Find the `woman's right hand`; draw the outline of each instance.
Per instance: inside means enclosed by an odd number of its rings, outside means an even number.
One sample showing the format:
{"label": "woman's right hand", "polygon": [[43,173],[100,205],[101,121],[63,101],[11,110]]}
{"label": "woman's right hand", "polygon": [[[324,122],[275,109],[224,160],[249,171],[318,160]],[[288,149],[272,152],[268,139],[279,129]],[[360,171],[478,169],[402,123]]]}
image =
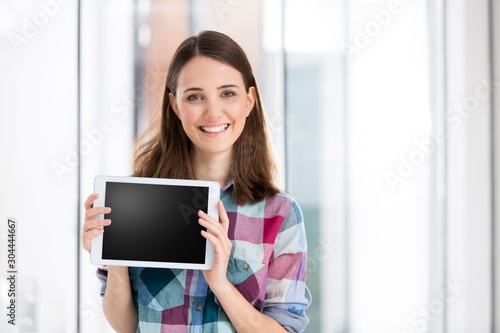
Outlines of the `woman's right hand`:
{"label": "woman's right hand", "polygon": [[93,203],[100,196],[96,193],[90,195],[87,199],[84,204],[85,210],[85,220],[82,229],[82,245],[85,250],[89,252],[91,247],[92,238],[104,232],[103,228],[99,228],[97,227],[107,226],[111,224],[111,219],[96,219],[97,216],[103,214],[107,214],[111,212],[111,208],[107,207],[93,207]]}

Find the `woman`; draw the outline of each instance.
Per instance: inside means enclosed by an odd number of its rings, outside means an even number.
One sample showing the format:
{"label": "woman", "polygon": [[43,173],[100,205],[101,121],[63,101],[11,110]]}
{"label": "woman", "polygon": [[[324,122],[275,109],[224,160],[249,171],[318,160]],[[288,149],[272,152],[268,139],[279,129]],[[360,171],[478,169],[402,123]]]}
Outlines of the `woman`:
{"label": "woman", "polygon": [[[221,183],[221,199],[218,204],[220,223],[203,212],[199,212],[199,224],[210,231],[201,233],[214,245],[215,255],[213,269],[204,271],[161,269],[111,266],[97,271],[103,285],[102,289],[104,314],[111,325],[117,332],[287,332],[302,332],[308,322],[305,310],[310,302],[310,295],[305,285],[306,255],[306,242],[301,210],[292,198],[278,189],[274,183],[275,169],[268,141],[262,104],[253,73],[244,51],[226,35],[211,31],[205,31],[184,41],[177,50],[169,67],[162,110],[159,120],[137,142],[134,163],[134,176],[211,180]],[[98,195],[92,194],[85,202],[86,216],[82,234],[83,247],[89,252],[92,238],[103,231],[97,227],[110,225],[111,221],[95,219],[99,215],[111,212],[109,207],[92,207]]]}

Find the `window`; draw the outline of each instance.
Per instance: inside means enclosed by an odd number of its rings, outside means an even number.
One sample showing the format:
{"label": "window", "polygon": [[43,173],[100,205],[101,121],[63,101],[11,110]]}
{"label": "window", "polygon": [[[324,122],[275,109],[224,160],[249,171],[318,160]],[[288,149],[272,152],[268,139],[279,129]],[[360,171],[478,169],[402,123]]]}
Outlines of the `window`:
{"label": "window", "polygon": [[[463,103],[484,77],[467,74],[463,66],[482,70],[488,44],[485,39],[479,51],[470,51],[459,66],[465,35],[463,23],[472,24],[477,16],[459,16],[464,9],[458,3],[444,7],[443,1],[421,2],[382,1],[375,2],[311,0],[263,1],[139,0],[119,4],[115,1],[86,3],[89,17],[101,17],[97,24],[88,25],[87,54],[84,59],[101,80],[102,89],[98,89],[83,77],[89,95],[84,119],[92,121],[121,110],[126,116],[116,124],[115,139],[110,135],[84,168],[85,178],[102,171],[128,174],[131,138],[146,127],[158,109],[167,68],[174,50],[188,36],[206,29],[222,31],[241,43],[249,56],[262,92],[270,130],[282,173],[281,185],[300,203],[306,222],[309,248],[307,281],[314,300],[308,312],[311,321],[306,332],[395,332],[456,331],[457,327],[484,327],[492,322],[490,312],[464,314],[466,303],[493,302],[488,295],[491,270],[488,242],[482,246],[476,242],[486,236],[492,225],[487,212],[476,230],[467,236],[470,221],[465,211],[488,212],[492,208],[487,204],[473,207],[466,194],[468,186],[460,178],[475,179],[473,172],[458,167],[473,153],[481,163],[469,170],[488,173],[487,150],[474,149],[479,143],[490,144],[488,136],[469,137],[463,133],[485,133],[487,118],[478,117],[480,126],[464,118],[462,130],[452,131],[454,103]],[[474,184],[474,191],[487,202],[489,195],[486,177]],[[476,14],[485,22],[486,6],[474,3]],[[85,295],[94,295],[97,282],[85,288]],[[469,242],[477,246],[477,250],[462,252],[462,248]],[[484,24],[470,33],[480,36],[487,30]],[[97,326],[81,321],[89,331]],[[480,296],[472,296],[468,288],[478,291]],[[457,54],[442,51],[445,45]],[[467,267],[475,267],[475,273],[467,273]],[[464,263],[460,260],[467,253],[469,259]],[[480,103],[479,108],[488,108],[487,103]]]}
{"label": "window", "polygon": [[[227,0],[95,0],[73,2],[54,0],[13,2],[0,0],[0,117],[0,248],[6,249],[6,221],[10,216],[18,221],[18,328],[24,332],[111,332],[101,309],[100,284],[78,238],[83,216],[82,201],[92,192],[93,178],[99,174],[131,175],[132,142],[157,112],[170,57],[183,39],[204,29],[219,30],[238,40],[250,57],[263,97],[270,131],[282,173],[281,184],[299,202],[305,217],[309,246],[307,283],[313,295],[308,332],[383,333],[451,332],[455,333],[492,332],[500,326],[499,260],[495,255],[499,246],[499,138],[500,34],[498,2],[484,0],[448,1],[373,1],[281,0],[259,1]],[[5,310],[9,301],[7,279],[0,280],[0,301]],[[7,273],[6,260],[0,260],[0,275]],[[2,319],[0,332],[12,328]]]}

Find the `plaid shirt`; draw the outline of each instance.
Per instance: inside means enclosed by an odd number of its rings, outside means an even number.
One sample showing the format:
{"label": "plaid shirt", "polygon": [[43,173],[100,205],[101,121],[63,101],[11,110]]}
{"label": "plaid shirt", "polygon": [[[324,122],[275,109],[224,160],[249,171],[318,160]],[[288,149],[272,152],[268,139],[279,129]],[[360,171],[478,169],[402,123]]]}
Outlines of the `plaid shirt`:
{"label": "plaid shirt", "polygon": [[[232,250],[227,270],[227,278],[257,310],[274,319],[290,332],[302,332],[309,321],[305,312],[311,301],[310,294],[305,284],[306,258],[306,239],[302,213],[298,205],[290,196],[282,193],[251,205],[237,205],[232,198],[232,182],[221,189],[221,197],[230,221],[228,235],[232,242]],[[215,333],[236,332],[217,299],[208,286],[200,270],[186,270],[130,267],[129,271],[133,296],[138,310],[139,324],[137,331],[142,333],[159,332],[211,332]],[[102,283],[101,296],[106,291],[107,272],[105,268],[99,268],[97,274]]]}

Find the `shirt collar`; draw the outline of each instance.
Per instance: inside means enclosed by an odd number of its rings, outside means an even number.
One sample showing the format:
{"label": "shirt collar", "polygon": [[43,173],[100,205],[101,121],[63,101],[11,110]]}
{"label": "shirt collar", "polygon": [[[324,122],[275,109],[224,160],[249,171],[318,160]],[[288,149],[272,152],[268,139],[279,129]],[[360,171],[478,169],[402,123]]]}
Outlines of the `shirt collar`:
{"label": "shirt collar", "polygon": [[234,179],[229,180],[221,189],[221,192],[226,190],[233,185],[234,185]]}

